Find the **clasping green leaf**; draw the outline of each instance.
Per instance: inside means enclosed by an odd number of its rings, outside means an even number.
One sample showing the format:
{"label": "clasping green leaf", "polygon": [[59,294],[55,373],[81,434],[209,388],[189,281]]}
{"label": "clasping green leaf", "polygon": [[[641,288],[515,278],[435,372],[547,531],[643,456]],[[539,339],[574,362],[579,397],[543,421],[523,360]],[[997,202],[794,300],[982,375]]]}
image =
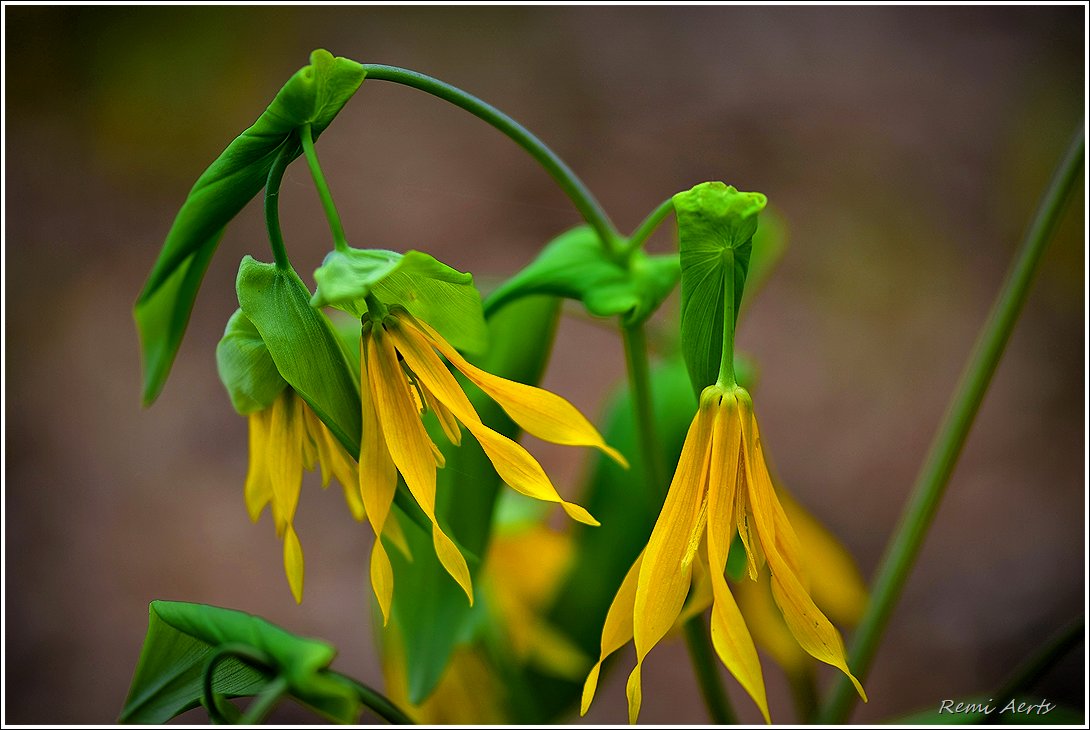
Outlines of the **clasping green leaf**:
{"label": "clasping green leaf", "polygon": [[621,316],[627,326],[639,324],[652,314],[673,289],[680,274],[679,258],[674,255],[649,255],[640,250],[634,251],[626,265],[617,261],[606,252],[594,231],[587,226],[579,226],[562,234],[547,245],[534,261],[495,290],[486,301],[487,310],[493,311],[518,298],[535,294],[549,294],[581,301],[592,315],[604,317]]}
{"label": "clasping green leaf", "polygon": [[363,299],[372,294],[386,305],[400,304],[414,316],[427,322],[457,348],[470,353],[482,353],[487,346],[488,334],[481,307],[480,295],[473,283],[473,275],[458,271],[420,251],[409,251],[404,254],[386,250],[349,248],[345,250],[330,252],[314,275],[317,289],[311,301],[312,307],[332,306],[359,317],[368,311]]}
{"label": "clasping green leaf", "polygon": [[716,381],[722,359],[723,333],[727,276],[733,277],[733,310],[735,323],[739,311],[750,260],[753,237],[757,229],[757,217],[768,201],[762,193],[745,193],[719,182],[707,182],[674,196],[681,266],[681,329],[682,349],[693,386],[697,392]]}
{"label": "clasping green leaf", "polygon": [[236,411],[242,416],[263,410],[270,405],[287,384],[277,369],[272,357],[255,326],[239,308],[229,320],[225,332],[216,349],[217,366],[220,378],[227,390]]}
{"label": "clasping green leaf", "polygon": [[144,380],[143,403],[151,404],[161,390],[180,345],[203,276],[227,223],[262,189],[275,159],[286,144],[291,159],[301,152],[294,130],[308,123],[317,137],[330,123],[363,81],[366,74],[358,63],[316,49],[311,55],[311,63],[293,75],[254,124],[233,141],[198,179],[178,213],[133,310],[141,341]]}

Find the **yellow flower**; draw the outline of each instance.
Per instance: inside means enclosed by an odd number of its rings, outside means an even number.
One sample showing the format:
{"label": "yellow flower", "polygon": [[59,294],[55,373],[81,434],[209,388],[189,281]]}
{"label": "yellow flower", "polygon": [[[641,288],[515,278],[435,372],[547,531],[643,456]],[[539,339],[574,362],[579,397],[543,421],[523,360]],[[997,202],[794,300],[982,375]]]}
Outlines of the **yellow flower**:
{"label": "yellow flower", "polygon": [[[605,444],[593,426],[568,401],[547,391],[494,376],[470,364],[431,327],[398,307],[379,320],[365,322],[361,346],[361,390],[363,429],[359,466],[359,483],[367,515],[377,536],[383,532],[394,496],[398,471],[432,525],[433,543],[441,563],[473,602],[471,579],[464,557],[438,524],[435,514],[436,467],[443,467],[443,457],[428,434],[420,417],[425,410],[433,411],[447,438],[457,446],[461,438],[459,422],[476,438],[502,480],[517,491],[537,499],[559,503],[571,518],[590,525],[599,524],[584,508],[562,499],[538,462],[520,445],[485,425],[439,355],[450,361],[463,375],[501,405],[508,415],[526,432],[552,443],[597,447],[624,465],[623,456]],[[371,557],[371,579],[385,622],[389,619],[393,585],[392,567],[381,541],[376,538]]]}
{"label": "yellow flower", "polygon": [[798,540],[777,497],[767,469],[751,398],[743,388],[714,385],[703,390],[697,415],[691,425],[665,502],[647,545],[624,580],[608,612],[603,630],[601,655],[586,679],[581,710],[585,714],[594,696],[602,660],[634,637],[638,662],[627,683],[630,722],[636,722],[642,701],[641,671],[648,652],[666,635],[681,611],[693,581],[694,562],[705,561],[712,588],[712,641],[718,656],[758,706],[766,721],[770,722],[762,672],[753,641],[724,577],[727,553],[736,530],[747,549],[749,577],[757,579],[758,569],[766,560],[771,572],[772,594],[794,639],[807,653],[844,671],[865,700],[865,692],[848,670],[841,636],[810,598]]}
{"label": "yellow flower", "polygon": [[301,544],[293,526],[293,522],[300,495],[303,469],[312,469],[320,463],[323,486],[328,486],[331,476],[335,476],[344,489],[346,501],[355,519],[363,520],[364,506],[356,487],[358,480],[356,464],[312,410],[290,387],[285,387],[268,407],[249,415],[249,469],[245,486],[245,500],[250,517],[255,523],[266,505],[270,505],[277,534],[284,542],[284,564],[290,588],[296,601],[302,601],[304,568]]}

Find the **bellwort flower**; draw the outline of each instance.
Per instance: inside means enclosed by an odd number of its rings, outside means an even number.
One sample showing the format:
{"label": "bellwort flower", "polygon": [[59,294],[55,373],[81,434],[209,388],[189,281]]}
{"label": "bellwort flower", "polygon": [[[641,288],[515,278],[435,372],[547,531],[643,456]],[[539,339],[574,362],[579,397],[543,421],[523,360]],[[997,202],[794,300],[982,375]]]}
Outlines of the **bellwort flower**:
{"label": "bellwort flower", "polygon": [[642,702],[642,666],[650,650],[663,638],[679,616],[693,582],[694,562],[704,561],[712,586],[711,638],[718,656],[759,707],[766,721],[770,721],[762,672],[754,643],[724,576],[728,550],[734,535],[738,534],[746,548],[749,576],[755,580],[763,563],[769,567],[773,597],[794,640],[809,654],[844,671],[865,699],[864,691],[848,669],[840,635],[810,597],[798,539],[772,486],[750,397],[742,387],[716,384],[703,389],[698,411],[689,429],[665,503],[647,545],[625,578],[609,610],[603,629],[601,655],[586,679],[581,710],[585,714],[593,698],[602,660],[634,638],[638,662],[627,683],[630,722],[636,722]]}
{"label": "bellwort flower", "polygon": [[[497,377],[470,364],[436,330],[396,305],[386,313],[364,320],[361,344],[361,397],[363,412],[363,432],[359,463],[359,483],[367,515],[377,535],[382,534],[394,497],[398,472],[431,524],[435,550],[446,571],[459,583],[472,604],[473,594],[470,575],[464,556],[436,521],[436,469],[444,464],[443,456],[431,439],[420,417],[428,409],[434,413],[446,437],[457,446],[461,439],[460,424],[475,437],[503,481],[517,491],[534,498],[560,504],[571,518],[589,525],[599,524],[584,508],[561,498],[543,468],[522,446],[485,425],[440,355],[501,406],[524,431],[552,443],[597,447],[624,465],[624,457],[606,444],[590,422],[569,402],[549,391]],[[389,619],[393,585],[392,567],[381,540],[376,539],[371,556],[371,580],[385,620]]]}

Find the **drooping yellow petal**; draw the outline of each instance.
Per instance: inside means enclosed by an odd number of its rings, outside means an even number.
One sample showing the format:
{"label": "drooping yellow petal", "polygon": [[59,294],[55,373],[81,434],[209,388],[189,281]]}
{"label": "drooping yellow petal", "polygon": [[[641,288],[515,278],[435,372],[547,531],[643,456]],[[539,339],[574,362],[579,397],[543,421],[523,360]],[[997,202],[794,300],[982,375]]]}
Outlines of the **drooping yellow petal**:
{"label": "drooping yellow petal", "polygon": [[433,525],[432,536],[437,555],[447,571],[463,589],[472,605],[473,597],[470,574],[464,558],[456,546],[439,526],[435,516],[436,467],[432,451],[432,443],[421,421],[409,391],[408,383],[398,363],[393,343],[380,326],[375,326],[372,331],[367,350],[371,395],[389,454],[413,496]]}
{"label": "drooping yellow petal", "polygon": [[771,573],[772,594],[783,615],[786,624],[800,646],[814,658],[838,668],[848,676],[862,699],[867,700],[864,690],[847,665],[846,654],[841,636],[815,604],[801,582],[793,566],[781,553],[776,538],[772,503],[776,498],[769,481],[756,478],[758,452],[756,446],[755,418],[743,418],[744,459],[750,504],[757,530]]}
{"label": "drooping yellow petal", "polygon": [[702,399],[701,406],[688,432],[678,464],[664,504],[644,552],[635,597],[633,625],[637,662],[627,685],[630,722],[636,722],[642,701],[641,674],[643,661],[651,649],[668,631],[680,612],[689,589],[692,570],[693,534],[697,527],[705,504],[711,442],[711,428],[714,415],[711,403]]}
{"label": "drooping yellow petal", "polygon": [[698,557],[693,563],[693,572],[689,594],[671,630],[671,634],[677,633],[688,621],[701,614],[713,604],[713,593],[711,581],[707,565],[708,564],[706,546],[703,540],[698,547]]}
{"label": "drooping yellow petal", "polygon": [[273,403],[269,429],[268,447],[266,451],[266,462],[271,485],[272,511],[278,536],[283,536],[285,529],[293,522],[301,489],[303,461],[303,450],[302,445],[305,435],[301,422],[298,398],[289,388],[285,388]]}
{"label": "drooping yellow petal", "polygon": [[767,724],[770,720],[762,671],[753,641],[724,577],[724,572],[732,535],[732,510],[734,506],[738,472],[740,468],[741,425],[734,396],[728,393],[717,411],[713,428],[708,489],[707,549],[714,602],[712,611],[711,634],[713,645],[723,663],[756,703]]}
{"label": "drooping yellow petal", "polygon": [[755,642],[789,675],[796,675],[808,671],[813,662],[809,655],[803,651],[789,630],[772,596],[769,574],[763,570],[757,581],[743,580],[731,586],[745,622]]}
{"label": "drooping yellow petal", "polygon": [[585,715],[594,697],[596,691],[601,665],[608,656],[622,647],[633,638],[633,614],[637,587],[643,556],[642,551],[627,573],[610,606],[603,626],[600,657],[588,674],[583,688],[580,715]]}
{"label": "drooping yellow petal", "polygon": [[541,466],[528,452],[515,442],[483,424],[469,400],[452,375],[425,339],[411,327],[395,325],[390,329],[390,334],[406,363],[428,391],[444,404],[478,441],[502,480],[517,491],[540,500],[559,503],[570,516],[578,521],[595,526],[599,524],[585,509],[562,498]]}
{"label": "drooping yellow petal", "polygon": [[[748,490],[744,468],[739,467],[734,492],[734,510],[733,515],[739,537],[743,544],[747,562],[747,573],[750,580],[756,580],[764,563],[764,556],[752,517],[749,514],[749,503]],[[741,445],[739,457],[741,458]]]}
{"label": "drooping yellow petal", "polygon": [[394,583],[392,567],[381,538],[387,523],[397,484],[397,473],[386,444],[372,399],[368,369],[368,354],[361,339],[361,373],[362,433],[358,471],[358,489],[375,536],[370,559],[370,574],[372,586],[383,615],[384,625],[388,624]]}
{"label": "drooping yellow petal", "polygon": [[283,552],[285,570],[291,592],[297,603],[301,603],[303,594],[304,568],[303,554],[300,541],[292,525],[288,524],[285,530]]}
{"label": "drooping yellow petal", "polygon": [[810,593],[815,602],[833,622],[853,626],[859,622],[868,599],[866,584],[850,553],[816,518],[807,511],[784,489],[776,490],[787,519],[794,528],[802,551],[810,568]]}
{"label": "drooping yellow petal", "polygon": [[752,432],[752,447],[754,455],[752,460],[751,469],[755,482],[755,486],[761,499],[760,510],[769,512],[773,520],[776,547],[780,555],[788,564],[795,573],[801,585],[808,591],[810,583],[808,567],[803,555],[798,538],[781,505],[777,496],[764,453],[759,427],[754,413],[750,407],[748,417]]}
{"label": "drooping yellow petal", "polygon": [[249,415],[249,466],[244,491],[245,502],[251,521],[257,522],[263,509],[272,499],[271,483],[269,478],[268,467],[269,429],[271,417],[271,408],[266,409]]}
{"label": "drooping yellow petal", "polygon": [[539,438],[556,444],[594,447],[605,453],[627,469],[627,460],[615,449],[607,445],[592,424],[569,402],[560,396],[545,390],[499,377],[478,368],[467,361],[434,330],[424,322],[414,319],[409,326],[419,328],[425,335],[429,343],[437,349],[470,380],[496,401],[523,430]]}

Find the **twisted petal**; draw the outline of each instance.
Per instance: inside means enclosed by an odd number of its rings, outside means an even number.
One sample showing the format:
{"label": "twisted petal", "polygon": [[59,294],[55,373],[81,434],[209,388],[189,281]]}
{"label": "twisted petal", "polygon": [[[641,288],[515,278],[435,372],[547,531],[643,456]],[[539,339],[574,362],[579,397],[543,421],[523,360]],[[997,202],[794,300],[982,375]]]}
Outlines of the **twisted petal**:
{"label": "twisted petal", "polygon": [[[361,338],[361,372],[362,434],[358,472],[358,489],[375,536],[371,554],[370,567],[371,583],[383,615],[384,625],[388,624],[393,590],[393,574],[392,567],[381,538],[387,523],[397,484],[397,473],[385,441],[371,395],[371,379],[368,372],[368,354]],[[390,520],[391,525],[396,525],[396,521]]]}
{"label": "twisted petal", "polygon": [[266,461],[271,487],[272,511],[278,535],[283,536],[285,530],[293,521],[301,490],[303,457],[302,445],[305,435],[301,421],[301,400],[286,388],[272,404]]}
{"label": "twisted petal", "polygon": [[483,424],[466,395],[425,338],[410,327],[395,326],[389,331],[398,351],[427,391],[448,408],[457,419],[462,422],[478,441],[502,480],[517,491],[540,500],[559,503],[573,519],[591,525],[599,524],[587,511],[580,506],[562,499],[538,462],[517,443]]}
{"label": "twisted petal", "polygon": [[371,395],[389,454],[413,496],[433,525],[432,536],[437,555],[447,571],[463,589],[472,605],[473,598],[470,574],[464,558],[456,546],[438,525],[435,515],[436,465],[432,451],[433,445],[420,419],[405,377],[398,363],[393,343],[380,327],[375,327],[368,342],[367,355]]}
{"label": "twisted petal", "polygon": [[717,653],[724,664],[749,694],[761,712],[767,724],[770,720],[762,671],[753,641],[724,577],[725,566],[732,535],[732,512],[741,464],[741,426],[732,395],[727,394],[721,408],[717,411],[713,428],[708,497],[707,547],[714,600],[711,627],[711,637]]}
{"label": "twisted petal", "polygon": [[444,433],[450,442],[456,446],[460,445],[461,441],[461,432],[453,413],[440,401],[435,396],[431,391],[425,388],[424,391],[425,401],[429,409],[435,414],[440,425]]}
{"label": "twisted petal", "polygon": [[775,523],[780,517],[774,512],[778,503],[763,463],[757,464],[757,458],[763,458],[757,448],[756,420],[751,416],[743,419],[743,436],[745,447],[745,470],[751,509],[771,573],[772,594],[783,615],[786,624],[801,647],[814,658],[838,668],[848,676],[862,699],[866,701],[866,694],[858,681],[851,673],[847,665],[845,649],[840,635],[814,603],[798,576],[794,565],[781,554],[780,545],[787,544],[788,540],[777,541]]}
{"label": "twisted petal", "polygon": [[596,691],[601,665],[608,656],[622,647],[633,638],[633,614],[638,580],[643,558],[642,551],[626,575],[608,611],[602,631],[600,658],[591,669],[586,679],[582,695],[580,715],[585,715],[594,697]]}
{"label": "twisted petal", "polygon": [[361,522],[365,516],[365,509],[360,494],[358,468],[356,463],[309,406],[305,406],[305,410],[309,435],[315,446],[317,454],[317,459],[321,468],[323,487],[327,487],[332,476],[342,485],[347,505],[354,519]]}
{"label": "twisted petal", "polygon": [[569,402],[560,396],[545,390],[499,377],[478,368],[467,361],[433,329],[423,321],[413,320],[411,326],[423,332],[429,343],[437,349],[470,380],[496,401],[523,430],[541,439],[562,445],[589,446],[599,449],[627,469],[628,463],[617,450],[607,445],[592,424]]}
{"label": "twisted petal", "polygon": [[650,650],[667,632],[680,612],[690,585],[694,547],[699,541],[693,539],[704,510],[711,443],[712,409],[703,404],[688,432],[669,491],[644,553],[635,598],[633,624],[637,663],[628,681],[627,689],[630,722],[635,723],[642,701],[641,674],[643,661]]}

